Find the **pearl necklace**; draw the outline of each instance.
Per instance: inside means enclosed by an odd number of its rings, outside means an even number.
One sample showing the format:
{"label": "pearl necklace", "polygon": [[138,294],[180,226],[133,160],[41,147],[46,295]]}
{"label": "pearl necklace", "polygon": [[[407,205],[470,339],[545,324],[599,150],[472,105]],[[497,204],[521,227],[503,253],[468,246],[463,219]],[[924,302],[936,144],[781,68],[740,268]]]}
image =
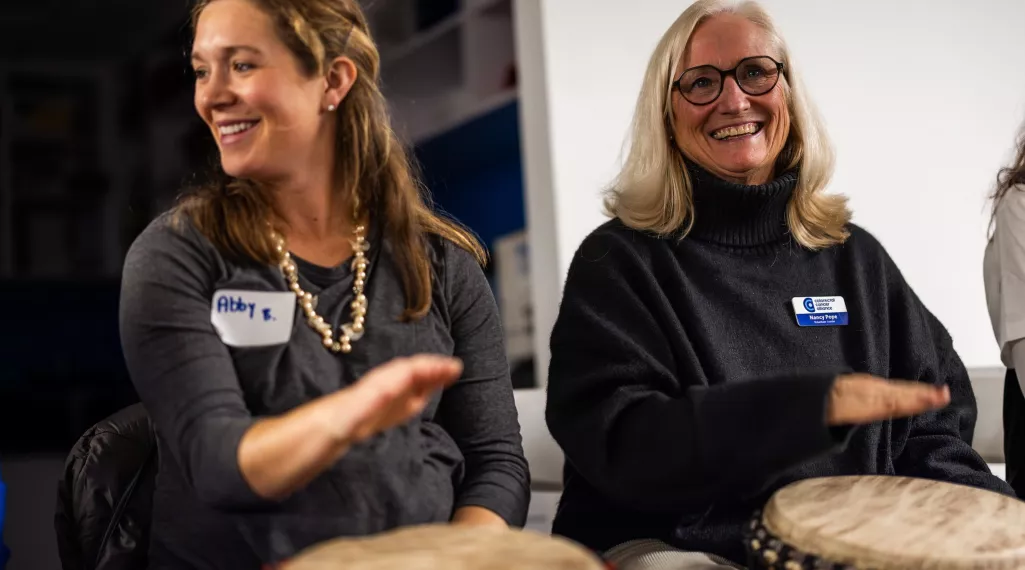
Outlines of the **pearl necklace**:
{"label": "pearl necklace", "polygon": [[352,321],[341,326],[341,337],[335,341],[330,325],[314,311],[316,299],[311,293],[303,291],[298,282],[298,270],[287,249],[284,239],[274,231],[270,232],[276,244],[276,250],[280,256],[279,266],[305,315],[309,325],[323,337],[323,346],[335,353],[349,353],[352,348],[351,343],[359,340],[365,332],[365,320],[368,304],[364,289],[367,275],[366,271],[368,263],[365,252],[369,250],[369,244],[366,240],[366,230],[364,225],[356,225],[352,242],[354,257],[352,264],[354,273],[353,290],[354,298],[350,306]]}

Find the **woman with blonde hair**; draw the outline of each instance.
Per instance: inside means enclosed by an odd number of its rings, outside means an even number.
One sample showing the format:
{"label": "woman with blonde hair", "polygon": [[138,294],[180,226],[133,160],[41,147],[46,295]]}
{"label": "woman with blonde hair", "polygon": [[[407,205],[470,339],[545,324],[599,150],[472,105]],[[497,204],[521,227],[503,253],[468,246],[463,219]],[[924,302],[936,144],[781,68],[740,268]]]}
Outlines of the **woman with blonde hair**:
{"label": "woman with blonde hair", "polygon": [[523,525],[527,513],[529,483],[496,305],[479,264],[485,254],[469,231],[434,214],[425,204],[407,156],[393,134],[378,83],[379,58],[356,0],[201,0],[195,10],[191,60],[195,75],[195,108],[218,144],[222,176],[190,193],[172,212],[154,221],[134,242],[124,266],[121,305],[122,343],[131,378],[158,431],[159,468],[153,505],[150,568],[253,568],[276,563],[315,543],[341,536],[366,535],[408,525],[449,522],[472,525]]}
{"label": "woman with blonde hair", "polygon": [[1003,399],[1004,450],[1007,480],[1019,497],[1025,498],[1025,128],[1017,143],[1016,155],[1013,164],[1000,170],[992,198],[991,235],[985,250],[983,270],[988,309],[1001,360],[1006,368]]}
{"label": "woman with blonde hair", "polygon": [[564,490],[552,530],[602,552],[621,569],[728,567],[745,561],[741,528],[777,488],[801,478],[832,475],[895,474],[951,481],[1011,494],[970,445],[977,410],[969,380],[944,328],[915,295],[881,245],[852,222],[844,198],[825,193],[834,166],[830,143],[798,79],[798,70],[769,16],[756,3],[701,0],[688,7],[661,39],[650,60],[636,109],[629,153],[605,203],[612,218],[586,238],[572,261],[552,339],[546,415],[549,429],[566,454]]}

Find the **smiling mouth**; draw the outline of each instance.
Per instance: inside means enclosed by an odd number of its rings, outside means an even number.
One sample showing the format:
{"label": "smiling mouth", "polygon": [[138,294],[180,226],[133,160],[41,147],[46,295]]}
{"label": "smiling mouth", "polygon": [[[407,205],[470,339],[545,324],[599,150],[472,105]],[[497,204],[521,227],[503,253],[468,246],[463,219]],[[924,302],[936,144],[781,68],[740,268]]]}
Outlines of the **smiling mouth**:
{"label": "smiling mouth", "polygon": [[218,132],[222,137],[236,135],[243,133],[253,128],[259,121],[243,121],[226,125],[222,125],[218,127]]}
{"label": "smiling mouth", "polygon": [[745,136],[757,134],[762,129],[763,125],[759,123],[753,122],[727,127],[714,131],[709,135],[713,138],[720,141],[728,140]]}

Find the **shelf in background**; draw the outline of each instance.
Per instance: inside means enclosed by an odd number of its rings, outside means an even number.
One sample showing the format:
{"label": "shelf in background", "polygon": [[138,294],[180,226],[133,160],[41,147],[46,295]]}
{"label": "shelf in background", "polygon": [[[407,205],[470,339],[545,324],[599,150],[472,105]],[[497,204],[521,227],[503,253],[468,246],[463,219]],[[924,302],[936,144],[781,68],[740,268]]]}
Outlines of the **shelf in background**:
{"label": "shelf in background", "polygon": [[518,100],[518,90],[510,89],[484,98],[469,105],[462,106],[450,113],[440,113],[436,122],[429,123],[412,130],[407,134],[414,145],[425,144],[440,135],[455,129],[478,118],[489,114]]}
{"label": "shelf in background", "polygon": [[458,31],[459,27],[466,18],[466,12],[462,10],[445,18],[431,27],[412,36],[409,40],[390,48],[382,48],[381,56],[382,66],[392,65],[401,61],[450,32]]}
{"label": "shelf in background", "polygon": [[[508,5],[512,0],[475,0],[471,2],[464,0],[464,4],[454,13],[442,19],[428,28],[414,33],[406,41],[390,46],[382,44],[380,53],[382,65],[394,64],[403,60],[452,31],[457,31],[470,17],[490,13],[504,4]],[[384,10],[387,2],[379,1],[369,5],[367,12],[369,18],[379,15]]]}

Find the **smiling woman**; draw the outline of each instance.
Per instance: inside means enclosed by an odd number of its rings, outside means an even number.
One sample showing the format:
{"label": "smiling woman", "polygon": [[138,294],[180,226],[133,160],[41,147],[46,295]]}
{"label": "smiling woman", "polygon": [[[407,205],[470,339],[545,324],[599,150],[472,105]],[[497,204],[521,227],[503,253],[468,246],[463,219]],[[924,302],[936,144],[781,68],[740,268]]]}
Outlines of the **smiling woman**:
{"label": "smiling woman", "polygon": [[826,194],[834,160],[825,132],[799,80],[799,69],[767,13],[756,2],[698,0],[671,24],[652,54],[637,103],[630,149],[621,173],[607,193],[606,207],[614,218],[587,236],[571,263],[551,343],[546,419],[551,433],[566,455],[564,490],[552,530],[600,551],[624,569],[728,568],[747,563],[742,528],[775,490],[794,480],[831,475],[894,474],[949,481],[1013,494],[970,446],[977,411],[970,381],[943,326],[918,299],[878,241],[851,221],[844,197]]}
{"label": "smiling woman", "polygon": [[492,526],[523,525],[528,501],[528,479],[496,305],[480,266],[484,253],[468,230],[430,211],[404,149],[393,134],[378,83],[379,58],[356,0],[202,0],[195,9],[191,61],[195,76],[195,106],[218,146],[221,171],[209,182],[191,190],[175,209],[154,221],[134,243],[125,261],[121,301],[121,341],[131,378],[157,429],[160,461],[154,503],[150,567],[254,568],[286,559],[310,545],[337,537],[372,534],[402,526],[444,522]]}

